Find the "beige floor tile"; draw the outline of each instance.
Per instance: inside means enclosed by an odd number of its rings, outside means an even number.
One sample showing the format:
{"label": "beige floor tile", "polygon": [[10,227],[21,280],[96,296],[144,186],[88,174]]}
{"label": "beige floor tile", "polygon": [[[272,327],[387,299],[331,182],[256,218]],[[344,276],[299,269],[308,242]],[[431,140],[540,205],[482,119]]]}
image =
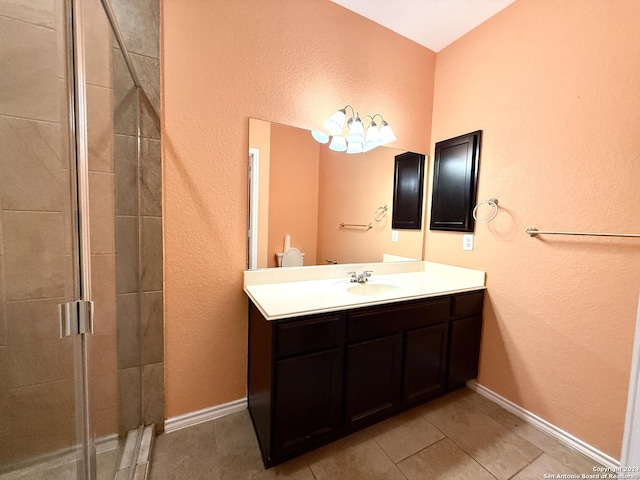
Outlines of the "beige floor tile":
{"label": "beige floor tile", "polygon": [[569,475],[575,473],[571,471],[564,465],[548,455],[543,453],[543,454],[516,474],[511,480],[539,480],[545,478],[545,474],[550,475],[566,474]]}
{"label": "beige floor tile", "polygon": [[396,463],[404,459],[430,445],[444,438],[444,434],[437,429],[416,410],[409,411],[372,426],[366,430],[383,449],[392,461]]}
{"label": "beige floor tile", "polygon": [[574,473],[593,473],[593,466],[600,466],[600,465],[548,435],[509,412],[500,408],[489,414],[492,418],[511,430],[552,457],[556,460],[564,464]]}
{"label": "beige floor tile", "polygon": [[156,438],[152,454],[152,461],[149,480],[196,480],[201,479],[216,480],[220,479],[218,466],[219,462],[215,432],[215,423],[212,421],[167,434],[160,435]]}
{"label": "beige floor tile", "polygon": [[508,479],[542,453],[541,450],[503,426],[465,401],[457,401],[424,410],[427,419],[496,477],[500,479]]}
{"label": "beige floor tile", "polygon": [[[187,429],[179,436],[175,433],[158,437],[153,459],[151,480],[176,479],[194,479],[233,480],[282,478],[307,480],[410,479],[483,480],[502,479],[519,480],[542,479],[545,473],[592,473],[592,462],[527,424],[500,408],[479,399],[475,393],[462,389],[391,419],[320,448],[271,469],[264,469],[248,411],[230,415],[205,424]],[[428,447],[418,447],[431,434],[438,434],[439,440],[427,440]],[[193,434],[190,446],[181,445]],[[391,460],[404,457],[396,466]],[[404,459],[406,451],[416,451]],[[197,465],[188,463],[195,458]],[[443,433],[451,438],[442,438]]]}
{"label": "beige floor tile", "polygon": [[365,432],[359,432],[332,443],[307,454],[306,458],[310,465],[316,480],[395,480],[393,479],[404,480],[404,476],[401,472],[386,455],[380,446]]}
{"label": "beige floor tile", "polygon": [[409,480],[427,479],[432,480],[492,480],[496,479],[491,474],[450,440],[444,439],[404,460],[397,465]]}
{"label": "beige floor tile", "polygon": [[257,441],[248,412],[244,411],[223,417],[215,420],[216,428],[216,437],[218,448],[220,479],[225,480],[282,478],[300,480],[313,480],[313,475],[304,457],[300,457],[266,470],[263,465]]}
{"label": "beige floor tile", "polygon": [[470,404],[477,409],[489,415],[492,412],[501,408],[499,405],[485,397],[467,388],[464,388],[455,392],[458,395],[457,398],[466,402]]}

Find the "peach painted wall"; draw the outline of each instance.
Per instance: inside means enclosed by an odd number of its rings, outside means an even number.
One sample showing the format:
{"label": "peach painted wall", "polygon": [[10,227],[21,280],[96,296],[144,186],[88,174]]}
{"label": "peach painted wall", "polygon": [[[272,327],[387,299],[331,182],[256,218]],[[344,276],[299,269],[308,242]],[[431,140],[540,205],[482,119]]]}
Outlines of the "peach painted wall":
{"label": "peach painted wall", "polygon": [[[363,154],[350,155],[332,151],[325,147],[320,149],[320,206],[318,220],[318,257],[321,263],[328,259],[334,259],[341,263],[370,262],[381,262],[384,253],[422,259],[423,230],[399,230],[398,242],[391,242],[394,169],[394,156],[406,151],[384,147],[380,147]],[[374,221],[374,214],[379,206],[388,205],[387,215],[379,222]],[[369,230],[358,227],[339,228],[339,224],[343,223],[372,224],[373,228]]]}
{"label": "peach painted wall", "polygon": [[311,129],[319,128],[332,112],[350,102],[361,112],[382,112],[398,136],[397,144],[408,150],[427,152],[430,140],[435,53],[389,31],[327,0],[272,0],[268,2],[192,0],[188,2],[162,1],[162,52],[165,269],[165,342],[166,418],[246,397],[247,301],[242,289],[242,273],[246,266],[248,117],[252,117]]}
{"label": "peach painted wall", "polygon": [[637,240],[546,236],[533,239],[523,233],[530,224],[541,229],[575,231],[640,232],[640,88],[640,3],[636,0],[594,1],[574,0],[520,0],[437,54],[432,136],[434,142],[482,128],[483,134],[478,196],[480,200],[493,196],[499,199],[500,213],[490,225],[476,225],[475,251],[463,253],[461,233],[426,232],[425,255],[427,260],[486,270],[488,291],[481,354],[480,383],[610,455],[619,459],[623,428],[640,279],[640,246]]}
{"label": "peach painted wall", "polygon": [[284,235],[290,235],[291,245],[305,254],[304,265],[316,265],[317,234],[319,163],[319,143],[312,138],[308,131],[278,124],[271,124],[271,162],[269,196],[269,246],[267,252],[268,267],[277,267],[276,252],[283,252]]}

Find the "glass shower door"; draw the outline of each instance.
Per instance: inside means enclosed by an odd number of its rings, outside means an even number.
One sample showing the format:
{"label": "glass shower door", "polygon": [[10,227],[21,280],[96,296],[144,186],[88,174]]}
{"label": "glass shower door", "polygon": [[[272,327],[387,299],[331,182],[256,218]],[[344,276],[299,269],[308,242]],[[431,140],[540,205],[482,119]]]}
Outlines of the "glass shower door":
{"label": "glass shower door", "polygon": [[79,267],[77,215],[75,199],[75,164],[69,132],[70,106],[67,9],[63,0],[49,2],[0,2],[0,168],[0,478],[41,477],[67,479],[82,478],[84,456],[83,365],[81,336],[61,338],[58,305],[79,298]]}
{"label": "glass shower door", "polygon": [[138,92],[100,0],[79,0],[82,9],[80,26],[84,51],[84,89],[86,94],[88,187],[90,223],[89,233],[90,245],[91,299],[94,303],[94,332],[85,339],[89,358],[88,381],[89,387],[90,449],[96,452],[96,471],[98,480],[111,479],[120,469],[127,470],[130,459],[123,459],[127,430],[140,426],[140,368],[130,368],[140,363],[139,311],[139,242],[138,189],[139,177]]}

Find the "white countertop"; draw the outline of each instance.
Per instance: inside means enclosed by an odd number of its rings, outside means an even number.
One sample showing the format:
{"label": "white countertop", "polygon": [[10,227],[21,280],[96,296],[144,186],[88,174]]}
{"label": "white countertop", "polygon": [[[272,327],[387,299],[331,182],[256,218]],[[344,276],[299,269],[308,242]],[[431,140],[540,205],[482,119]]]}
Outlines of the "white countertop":
{"label": "white countertop", "polygon": [[[368,306],[476,290],[485,288],[485,272],[430,262],[415,261],[411,262],[336,265],[312,267],[302,267],[250,270],[244,271],[244,291],[268,321],[298,316],[342,310],[355,307]],[[372,285],[365,290],[378,288],[382,292],[371,295],[356,294],[348,291],[361,284],[350,282],[347,272],[352,271],[359,273],[364,270],[372,270],[373,274],[366,285]]]}

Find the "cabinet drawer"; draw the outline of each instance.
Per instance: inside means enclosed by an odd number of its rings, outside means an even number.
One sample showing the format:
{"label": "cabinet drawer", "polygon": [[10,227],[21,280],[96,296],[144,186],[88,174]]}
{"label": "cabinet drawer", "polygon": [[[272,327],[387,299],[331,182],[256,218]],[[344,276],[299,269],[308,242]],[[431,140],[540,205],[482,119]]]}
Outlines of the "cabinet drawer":
{"label": "cabinet drawer", "polygon": [[299,320],[283,323],[276,325],[276,345],[275,352],[277,356],[282,356],[314,351],[322,349],[335,347],[340,343],[341,335],[341,323],[339,315],[323,316],[324,317],[304,320]]}
{"label": "cabinet drawer", "polygon": [[385,307],[378,307],[374,309],[351,313],[348,315],[347,341],[358,341],[390,334],[409,329],[444,321],[448,318],[449,310],[449,299],[422,302],[409,305]]}
{"label": "cabinet drawer", "polygon": [[451,312],[452,317],[459,317],[475,315],[482,313],[483,305],[484,291],[458,295],[452,297]]}

